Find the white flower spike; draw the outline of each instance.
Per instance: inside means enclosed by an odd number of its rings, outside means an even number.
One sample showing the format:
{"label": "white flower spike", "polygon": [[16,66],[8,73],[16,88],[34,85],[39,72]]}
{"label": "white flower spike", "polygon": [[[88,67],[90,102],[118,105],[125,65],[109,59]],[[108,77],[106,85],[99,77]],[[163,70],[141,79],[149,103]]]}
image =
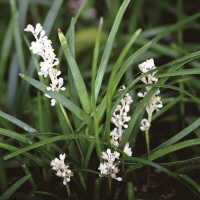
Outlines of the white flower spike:
{"label": "white flower spike", "polygon": [[63,180],[63,184],[66,185],[69,181],[70,183],[70,177],[73,176],[73,172],[70,171],[72,170],[68,169],[69,167],[69,165],[67,165],[64,163],[65,155],[65,154],[62,155],[61,153],[59,156],[60,160],[57,158],[56,158],[53,160],[52,160],[50,165],[52,166],[52,169],[56,171],[56,175],[59,177],[61,177],[65,180]]}
{"label": "white flower spike", "polygon": [[[47,91],[56,91],[65,90],[65,87],[61,87],[64,83],[63,78],[58,78],[58,76],[62,73],[53,67],[57,65],[58,65],[59,61],[55,54],[54,55],[54,50],[51,45],[52,42],[45,35],[45,31],[44,31],[42,26],[38,23],[35,28],[35,30],[33,26],[29,24],[24,30],[24,31],[31,32],[34,36],[36,40],[36,41],[31,42],[31,46],[30,49],[33,53],[38,55],[42,57],[43,61],[39,63],[40,68],[40,72],[38,72],[38,75],[46,77],[49,76],[51,80],[51,82],[50,87],[47,87]],[[58,102],[54,99],[51,100],[51,105],[53,106]],[[50,95],[49,98],[51,98]]]}
{"label": "white flower spike", "polygon": [[[160,92],[158,89],[147,104],[146,106],[146,110],[148,115],[148,117],[150,120],[152,116],[154,111],[158,112],[159,110],[159,109],[163,107],[162,102],[161,103],[160,97],[157,96]],[[138,65],[140,70],[143,72],[141,73],[145,73],[153,69],[156,69],[153,58],[144,62]],[[151,74],[149,74],[141,79],[142,82],[146,84],[152,84],[157,82],[159,80],[153,76],[158,72],[156,71]],[[151,122],[146,119],[143,119],[141,122],[141,127],[139,128],[143,131],[148,131],[151,125]],[[146,90],[144,93],[139,92],[138,95],[139,97],[144,98],[146,94],[150,91],[152,87],[147,85]]]}

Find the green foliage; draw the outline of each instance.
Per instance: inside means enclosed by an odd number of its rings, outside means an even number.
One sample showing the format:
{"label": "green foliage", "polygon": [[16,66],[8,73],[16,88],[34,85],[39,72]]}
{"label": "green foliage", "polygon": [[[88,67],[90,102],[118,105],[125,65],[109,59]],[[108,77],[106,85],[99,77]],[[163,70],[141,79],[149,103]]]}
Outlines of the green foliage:
{"label": "green foliage", "polygon": [[[200,159],[199,154],[200,136],[199,99],[200,80],[198,32],[200,14],[194,2],[173,1],[145,0],[137,1],[123,0],[108,0],[102,1],[86,0],[79,8],[77,1],[65,1],[61,0],[47,1],[19,1],[11,0],[0,2],[2,8],[6,10],[10,7],[10,12],[3,13],[5,21],[0,27],[4,32],[0,55],[0,108],[0,172],[1,200],[10,198],[14,200],[23,199],[47,200],[62,199],[125,199],[129,200],[150,199],[200,199],[200,179],[196,176],[200,171]],[[66,91],[47,91],[50,79],[35,75],[39,69],[39,57],[27,51],[33,38],[22,31],[30,22],[34,26],[40,22],[52,42],[61,64],[56,67],[61,70],[65,83]],[[110,143],[110,132],[113,126],[110,122],[112,115],[120,101],[126,93],[130,94],[134,101],[130,111],[131,118],[120,142],[119,147],[115,149]],[[133,157],[121,157],[119,166],[121,183],[107,176],[99,177],[98,164],[103,162],[102,153],[108,149],[117,150],[122,156],[124,146],[128,141],[133,152]],[[146,152],[145,136],[139,129],[141,120],[146,116],[145,110],[148,103],[159,88],[164,107],[159,112],[154,114],[149,132],[151,150],[149,156]],[[50,166],[51,161],[63,153],[67,154],[65,160],[74,174],[66,187],[62,183],[62,178],[56,177]],[[156,68],[145,73],[140,73],[137,65],[149,58],[155,59]],[[141,84],[141,79],[157,71],[155,77],[160,79],[154,84]],[[138,91],[143,91],[147,87],[153,87],[140,102],[137,96]],[[48,98],[43,95],[48,95],[57,101],[56,105],[52,107]],[[122,85],[126,85],[126,89],[119,91]],[[147,180],[151,174],[149,190]],[[78,8],[71,8],[73,2]]]}

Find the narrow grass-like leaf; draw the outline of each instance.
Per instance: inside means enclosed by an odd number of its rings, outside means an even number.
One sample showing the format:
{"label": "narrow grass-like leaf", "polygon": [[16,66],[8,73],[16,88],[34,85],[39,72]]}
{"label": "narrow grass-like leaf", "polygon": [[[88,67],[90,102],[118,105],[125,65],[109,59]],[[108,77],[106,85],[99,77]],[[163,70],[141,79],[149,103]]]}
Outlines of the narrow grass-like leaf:
{"label": "narrow grass-like leaf", "polygon": [[7,114],[1,111],[0,112],[0,117],[1,117],[7,120],[20,127],[26,131],[32,133],[36,132],[38,131],[25,123]]}
{"label": "narrow grass-like leaf", "polygon": [[23,184],[29,179],[31,175],[27,175],[25,176],[18,181],[14,184],[0,196],[0,200],[5,200],[9,198],[18,188],[22,186],[22,184]]}
{"label": "narrow grass-like leaf", "polygon": [[[173,177],[174,177],[174,178],[179,180],[179,178],[173,173],[167,169],[157,164],[147,160],[139,158],[133,157],[124,157],[119,160],[130,161],[142,163],[146,165],[149,165],[158,169],[159,169],[164,172]],[[135,169],[131,167],[133,166],[129,167],[125,172],[125,174]]]}
{"label": "narrow grass-like leaf", "polygon": [[200,99],[199,99],[185,90],[178,87],[173,86],[164,84],[160,85],[156,84],[144,84],[142,85],[138,85],[134,87],[134,89],[147,87],[149,86],[154,87],[167,88],[171,89],[176,90],[189,96],[199,103],[200,103]]}
{"label": "narrow grass-like leaf", "polygon": [[[171,176],[187,187],[188,187],[188,183],[187,185],[178,175],[159,165],[150,161],[139,158],[131,157],[132,158],[125,157],[127,158],[123,158],[119,160],[125,160],[129,161],[138,162],[142,164],[149,165],[156,168],[161,170],[162,171],[166,173],[170,176]],[[134,165],[132,168],[132,166],[128,168],[125,172],[125,174],[133,170],[135,170]],[[194,191],[192,189],[192,191],[195,195],[199,196],[199,194],[198,194]]]}
{"label": "narrow grass-like leaf", "polygon": [[23,142],[28,144],[32,144],[32,141],[28,138],[27,137],[20,134],[16,133],[12,131],[1,128],[0,129],[0,135],[2,135],[15,139]]}
{"label": "narrow grass-like leaf", "polygon": [[199,138],[197,139],[193,139],[182,142],[175,144],[163,149],[161,149],[157,151],[151,155],[150,154],[149,160],[151,160],[151,161],[163,156],[167,154],[178,150],[184,148],[196,145],[199,145],[200,144],[200,140]]}
{"label": "narrow grass-like leaf", "polygon": [[95,99],[97,99],[100,89],[104,75],[108,61],[112,48],[115,37],[120,24],[121,20],[128,5],[130,1],[131,0],[124,0],[124,1],[121,6],[119,10],[113,25],[109,36],[107,41],[105,49],[101,61],[97,75],[95,83]]}
{"label": "narrow grass-like leaf", "polygon": [[29,169],[24,161],[21,156],[17,156],[15,157],[18,162],[21,166],[21,167],[25,173],[27,175],[31,174],[30,178],[29,179],[30,184],[32,185],[33,189],[36,189],[36,184],[32,174],[31,173]]}
{"label": "narrow grass-like leaf", "polygon": [[80,119],[84,121],[86,124],[90,124],[91,123],[91,119],[84,111],[74,104],[68,99],[59,93],[57,92],[50,92],[46,90],[47,86],[44,84],[32,78],[22,74],[19,75],[32,85],[43,92],[49,95],[64,106],[65,107],[73,113]]}
{"label": "narrow grass-like leaf", "polygon": [[47,36],[48,35],[50,34],[50,30],[51,31],[57,16],[62,5],[63,1],[64,0],[54,0],[51,4],[51,8],[49,10],[48,14],[46,16],[43,26]]}
{"label": "narrow grass-like leaf", "polygon": [[66,39],[63,33],[59,30],[58,34],[64,53],[69,65],[76,87],[79,97],[80,100],[83,107],[83,110],[88,113],[89,113],[92,111],[91,106],[88,95],[86,87],[79,69],[77,64],[74,58],[73,54],[72,54]]}
{"label": "narrow grass-like leaf", "polygon": [[[22,135],[18,133],[8,130],[1,128],[0,129],[0,134],[14,139],[17,140],[21,141],[29,145],[34,143],[36,142],[27,137],[27,135]],[[51,153],[46,150],[45,148],[41,147],[39,147],[38,150],[46,156],[50,158],[51,158]],[[49,145],[60,152],[62,152],[59,147],[58,147],[54,144]],[[42,138],[40,137],[44,138],[44,135],[43,137],[41,136],[38,138]]]}
{"label": "narrow grass-like leaf", "polygon": [[16,54],[17,53],[13,54],[9,68],[9,72],[7,88],[6,95],[6,102],[7,102],[6,106],[9,113],[14,113],[15,109],[15,97],[17,93],[18,77],[18,65],[17,67],[18,59]]}
{"label": "narrow grass-like leaf", "polygon": [[8,187],[8,183],[6,174],[5,165],[3,158],[3,156],[1,152],[0,153],[0,185],[1,191],[0,189],[1,193],[5,192]]}
{"label": "narrow grass-like leaf", "polygon": [[92,152],[94,148],[95,143],[90,143],[89,148],[88,146],[87,153],[85,159],[84,168],[86,168],[87,170],[88,166],[91,156]]}
{"label": "narrow grass-like leaf", "polygon": [[48,192],[40,191],[31,191],[31,194],[39,194],[47,196],[54,197],[54,199],[62,200],[62,199],[58,197],[58,196]]}
{"label": "narrow grass-like leaf", "polygon": [[[27,153],[23,153],[23,155],[30,159],[34,160],[34,161],[39,163],[43,165],[42,166],[50,167],[48,166],[50,165],[47,165],[44,161],[40,159],[36,156],[33,156],[32,154],[25,152]],[[0,148],[6,149],[12,152],[20,151],[19,150],[19,148],[17,148],[11,145],[3,143],[0,142]],[[6,160],[5,156],[4,159],[5,160]],[[53,157],[52,158],[53,160]]]}
{"label": "narrow grass-like leaf", "polygon": [[193,190],[195,190],[194,192],[196,195],[196,190],[197,192],[197,196],[200,197],[199,192],[200,194],[200,185],[198,183],[188,176],[184,174],[178,174],[178,177],[185,181],[187,186],[189,184],[188,188],[189,187],[192,187]]}
{"label": "narrow grass-like leaf", "polygon": [[75,134],[71,135],[67,135],[67,136],[65,135],[52,137],[39,142],[33,144],[19,150],[9,154],[4,157],[5,160],[9,159],[13,157],[22,153],[24,153],[28,151],[49,143],[61,140],[73,139],[77,138],[82,139],[93,139],[94,141],[94,137],[92,136],[86,135]]}
{"label": "narrow grass-like leaf", "polygon": [[[94,129],[94,133],[96,138],[97,144],[96,142],[97,153],[100,158],[101,150],[101,148],[99,140],[99,123],[96,106],[95,91],[95,82],[97,67],[98,58],[99,54],[99,50],[101,38],[102,31],[103,25],[103,18],[101,18],[99,24],[98,31],[96,39],[95,44],[93,55],[92,69],[92,74],[91,93],[91,103],[93,112],[93,116],[94,122],[92,128]],[[87,168],[90,158],[92,151],[94,147],[94,144],[91,143],[90,146],[90,148],[88,149],[84,165],[85,167],[86,168]]]}
{"label": "narrow grass-like leaf", "polygon": [[[152,117],[152,121],[153,121],[159,117],[164,113],[169,110],[179,102],[183,99],[183,95],[178,96],[177,98],[173,98],[171,101],[170,100],[168,104],[165,104],[165,105],[159,112],[155,113]],[[142,120],[141,118],[140,122]]]}
{"label": "narrow grass-like leaf", "polygon": [[[116,74],[120,68],[121,65],[125,57],[132,46],[140,34],[141,33],[141,29],[138,29],[132,36],[129,41],[124,48],[119,56],[119,57],[116,62],[114,66],[112,72],[114,78]],[[144,47],[140,47],[141,50],[136,51],[139,53],[132,54],[135,56],[129,56],[133,59],[129,59],[132,60],[128,63],[134,62],[132,61],[143,52],[145,49]],[[147,43],[143,46],[148,46]],[[127,67],[126,68],[122,71],[126,71]],[[129,60],[128,58],[127,62]]]}
{"label": "narrow grass-like leaf", "polygon": [[196,157],[194,158],[185,160],[172,162],[166,163],[157,163],[160,164],[162,166],[178,166],[191,164],[200,163],[200,157]]}
{"label": "narrow grass-like leaf", "polygon": [[167,141],[163,143],[159,146],[151,151],[151,153],[154,153],[162,149],[170,146],[177,142],[186,136],[200,126],[200,118],[199,118],[190,125],[175,135],[175,136],[171,138]]}
{"label": "narrow grass-like leaf", "polygon": [[9,54],[12,48],[11,47],[13,39],[13,19],[11,19],[7,28],[4,38],[2,40],[3,44],[2,42],[2,47],[1,47],[3,50],[1,52],[0,58],[1,56],[0,63],[0,80],[1,84],[0,88],[1,87],[4,80],[5,79],[3,79],[6,68],[6,64],[7,60],[10,55]]}
{"label": "narrow grass-like leaf", "polygon": [[200,74],[200,69],[192,68],[194,69],[188,69],[180,70],[173,72],[168,72],[161,74],[156,74],[154,77],[158,78],[163,77],[178,76],[183,75],[196,74]]}
{"label": "narrow grass-like leaf", "polygon": [[23,73],[25,73],[25,66],[23,50],[22,45],[22,40],[20,31],[19,27],[18,16],[18,12],[16,7],[16,3],[15,0],[11,0],[10,2],[12,14],[12,16],[14,20],[14,30],[13,35],[14,33],[14,38],[16,49],[17,54],[19,61],[18,59],[20,71]]}
{"label": "narrow grass-like leaf", "polygon": [[97,67],[99,52],[100,45],[101,39],[102,30],[103,26],[103,18],[101,18],[99,24],[98,31],[96,39],[95,44],[93,55],[92,70],[92,75],[91,73],[92,81],[92,85],[91,83],[92,91],[92,99],[93,107],[95,104],[95,102],[93,102],[95,99],[95,82]]}

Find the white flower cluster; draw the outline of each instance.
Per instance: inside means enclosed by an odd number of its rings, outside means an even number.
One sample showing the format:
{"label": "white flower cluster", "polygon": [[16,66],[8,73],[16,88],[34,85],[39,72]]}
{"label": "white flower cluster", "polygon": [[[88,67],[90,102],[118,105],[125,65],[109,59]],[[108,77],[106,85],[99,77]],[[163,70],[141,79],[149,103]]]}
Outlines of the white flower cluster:
{"label": "white flower cluster", "polygon": [[63,184],[66,185],[69,181],[70,183],[70,177],[73,176],[73,171],[72,173],[70,169],[68,169],[69,167],[69,165],[67,165],[64,163],[65,155],[65,154],[62,155],[61,153],[59,156],[60,160],[57,158],[56,158],[53,160],[52,160],[50,165],[53,166],[52,169],[58,172],[55,174],[59,177],[61,177],[65,180],[63,180]]}
{"label": "white flower cluster", "polygon": [[[120,177],[116,177],[116,175],[119,171],[118,167],[119,161],[117,162],[115,162],[115,159],[119,159],[120,153],[119,153],[116,151],[113,153],[112,154],[110,149],[106,149],[108,150],[106,152],[102,152],[102,156],[101,157],[108,162],[100,163],[100,164],[99,168],[97,169],[99,169],[101,174],[105,175],[109,175],[112,178],[118,180],[116,181],[120,181],[123,179]],[[102,177],[102,175],[99,176]]]}
{"label": "white flower cluster", "polygon": [[[156,92],[150,100],[146,106],[146,110],[149,118],[150,116],[150,119],[152,115],[155,109],[156,113],[157,112],[160,110],[158,109],[163,107],[163,106],[159,96],[157,96],[160,92],[158,89]],[[145,73],[156,68],[155,64],[153,59],[149,59],[151,60],[146,60],[146,62],[144,62],[139,65],[138,65],[140,70],[144,73]],[[157,82],[159,80],[153,76],[158,72],[156,71],[151,74],[149,74],[141,79],[142,82],[146,84],[152,84]],[[149,129],[151,125],[149,120],[145,119],[144,118],[141,122],[141,127],[139,128],[143,131],[149,130]],[[144,93],[138,93],[139,98],[140,97],[144,97],[149,91],[152,87],[147,85],[146,90]]]}
{"label": "white flower cluster", "polygon": [[[113,129],[110,134],[111,138],[111,144],[117,147],[119,146],[119,142],[121,139],[124,132],[127,127],[128,129],[127,121],[128,123],[131,119],[131,117],[126,115],[128,113],[130,109],[130,105],[133,101],[129,93],[126,93],[124,97],[125,98],[122,98],[119,104],[116,108],[111,119],[111,122],[117,127]],[[125,86],[123,86],[121,90],[120,88],[120,91],[125,89]]]}
{"label": "white flower cluster", "polygon": [[[51,82],[50,87],[46,87],[48,91],[54,91],[65,90],[65,87],[62,87],[62,86],[64,82],[62,77],[58,78],[59,75],[60,77],[61,72],[54,68],[54,66],[58,65],[59,61],[55,54],[54,55],[54,50],[51,45],[52,42],[45,35],[45,31],[44,31],[42,26],[38,23],[35,28],[35,30],[33,26],[29,24],[24,30],[24,31],[31,32],[34,36],[36,40],[36,41],[31,42],[31,45],[30,50],[32,50],[33,54],[37,54],[43,58],[43,61],[39,63],[40,68],[40,72],[38,74],[45,77],[49,76],[51,80]],[[53,99],[51,101],[51,105],[54,106],[57,100]],[[50,98],[51,98],[48,94],[44,95]]]}

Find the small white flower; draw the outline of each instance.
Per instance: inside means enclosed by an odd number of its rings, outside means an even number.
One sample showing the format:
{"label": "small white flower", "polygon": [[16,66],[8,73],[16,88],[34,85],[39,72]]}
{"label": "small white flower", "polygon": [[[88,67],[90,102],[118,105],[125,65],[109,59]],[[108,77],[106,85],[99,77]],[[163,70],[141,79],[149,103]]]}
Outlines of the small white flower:
{"label": "small white flower", "polygon": [[147,119],[143,119],[141,122],[141,127],[139,128],[143,131],[149,130],[149,129],[151,125],[148,121]]}
{"label": "small white flower", "polygon": [[120,177],[114,178],[118,181],[122,181],[122,178]]}
{"label": "small white flower", "polygon": [[123,152],[128,156],[130,156],[128,157],[132,156],[132,152],[130,147],[129,149],[129,143],[128,141],[125,145]]}
{"label": "small white flower", "polygon": [[33,32],[34,31],[34,27],[33,26],[29,24],[28,26],[27,24],[27,28],[24,29],[24,31],[29,32]]}
{"label": "small white flower", "polygon": [[100,165],[98,169],[99,169],[101,174],[108,175],[109,174],[108,170],[108,166],[107,163],[100,163]]}
{"label": "small white flower", "polygon": [[54,106],[55,105],[57,101],[54,99],[52,99],[51,102],[51,106]]}

